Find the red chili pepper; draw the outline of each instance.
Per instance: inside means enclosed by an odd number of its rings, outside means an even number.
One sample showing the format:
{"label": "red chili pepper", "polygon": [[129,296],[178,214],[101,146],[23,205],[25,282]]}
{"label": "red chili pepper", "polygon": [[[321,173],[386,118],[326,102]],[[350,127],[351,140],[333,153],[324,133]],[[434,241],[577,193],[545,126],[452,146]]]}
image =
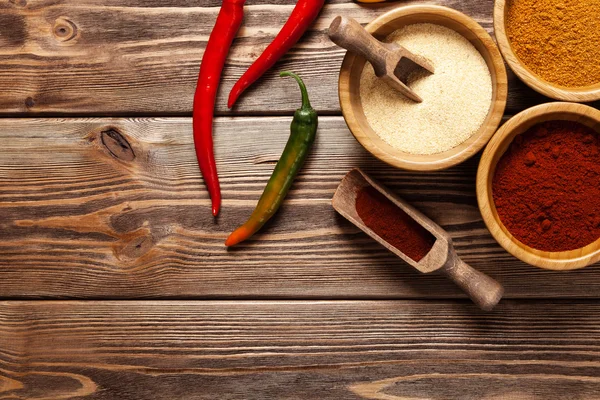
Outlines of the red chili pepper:
{"label": "red chili pepper", "polygon": [[235,103],[240,95],[278,61],[301,37],[317,16],[323,6],[325,0],[298,0],[296,5],[287,21],[274,39],[258,58],[239,79],[233,87],[230,93],[228,101],[228,107],[231,108]]}
{"label": "red chili pepper", "polygon": [[193,121],[194,143],[200,169],[212,201],[212,212],[215,217],[219,212],[221,200],[220,186],[217,173],[213,147],[212,130],[213,117],[216,95],[223,67],[230,47],[243,19],[243,6],[246,0],[223,0],[215,25],[210,35],[201,63],[198,81],[194,97],[193,114]]}

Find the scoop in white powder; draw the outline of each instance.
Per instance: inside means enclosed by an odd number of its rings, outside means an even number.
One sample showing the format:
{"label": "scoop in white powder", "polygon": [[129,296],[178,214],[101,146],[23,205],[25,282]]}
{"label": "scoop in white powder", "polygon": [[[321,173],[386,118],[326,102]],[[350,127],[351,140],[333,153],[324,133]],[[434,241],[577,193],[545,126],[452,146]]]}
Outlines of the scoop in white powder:
{"label": "scoop in white powder", "polygon": [[369,125],[388,144],[402,151],[414,154],[433,154],[443,152],[461,144],[479,130],[489,111],[492,100],[492,79],[486,63],[479,51],[465,38],[453,30],[439,25],[424,23],[409,25],[394,32],[386,38],[385,42],[396,42],[414,53],[425,57],[431,61],[435,69],[435,73],[421,72],[413,74],[409,79],[408,86],[423,99],[423,103],[416,103],[406,98],[383,81],[375,76],[373,68],[370,63],[366,63],[361,75],[360,86],[361,101]]}

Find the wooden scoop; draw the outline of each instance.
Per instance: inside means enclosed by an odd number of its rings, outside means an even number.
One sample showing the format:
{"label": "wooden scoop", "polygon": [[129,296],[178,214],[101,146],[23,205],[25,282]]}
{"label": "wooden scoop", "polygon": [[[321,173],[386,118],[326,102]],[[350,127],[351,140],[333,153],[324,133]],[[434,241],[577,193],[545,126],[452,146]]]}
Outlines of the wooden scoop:
{"label": "wooden scoop", "polygon": [[426,58],[412,53],[400,45],[393,43],[383,43],[376,39],[370,34],[354,19],[336,16],[329,27],[328,35],[333,42],[349,51],[365,58],[372,64],[376,76],[401,93],[406,97],[416,102],[422,102],[421,98],[405,84],[410,74],[420,69],[424,69],[434,74],[434,67]]}
{"label": "wooden scoop", "polygon": [[[337,189],[332,200],[334,209],[374,239],[422,273],[428,273],[439,270],[445,274],[469,296],[477,306],[484,310],[489,311],[499,302],[503,294],[503,287],[495,280],[464,263],[457,255],[452,244],[452,240],[448,233],[430,219],[358,169],[353,169],[344,178]],[[398,249],[390,245],[363,223],[356,210],[355,204],[357,195],[361,188],[371,186],[380,192],[433,235],[437,239],[428,254],[418,262],[405,255]]]}

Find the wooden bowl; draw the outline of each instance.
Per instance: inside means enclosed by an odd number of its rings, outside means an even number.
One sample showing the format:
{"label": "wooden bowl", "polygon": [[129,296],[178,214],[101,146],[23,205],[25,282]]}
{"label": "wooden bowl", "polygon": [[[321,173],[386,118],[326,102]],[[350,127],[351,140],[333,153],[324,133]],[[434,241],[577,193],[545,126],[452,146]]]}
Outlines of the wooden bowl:
{"label": "wooden bowl", "polygon": [[467,140],[458,146],[444,152],[428,155],[415,155],[395,149],[380,138],[369,125],[363,110],[360,97],[360,79],[366,60],[351,53],[347,53],[343,61],[339,78],[339,97],[342,112],[348,127],[358,141],[372,154],[383,161],[396,167],[409,170],[428,171],[445,169],[460,163],[477,153],[489,140],[499,125],[505,108],[507,95],[507,77],[505,67],[500,52],[491,37],[476,21],[457,11],[442,6],[418,5],[399,7],[380,16],[366,26],[366,30],[381,40],[404,26],[417,23],[433,23],[452,29],[468,39],[482,55],[491,73],[493,89],[491,106],[487,116],[479,130]]}
{"label": "wooden bowl", "polygon": [[492,183],[497,163],[508,148],[514,138],[536,124],[551,120],[561,120],[576,121],[590,127],[600,133],[600,111],[588,106],[572,103],[564,103],[558,102],[539,105],[528,109],[516,115],[503,125],[493,137],[482,155],[477,174],[477,197],[480,210],[484,221],[490,231],[499,244],[510,253],[525,262],[538,267],[553,270],[568,270],[582,268],[600,260],[600,239],[582,248],[570,251],[552,252],[537,250],[525,245],[515,238],[502,223],[495,207],[492,195]]}
{"label": "wooden bowl", "polygon": [[576,88],[571,88],[557,85],[544,80],[522,63],[513,51],[506,32],[506,17],[508,10],[508,1],[504,0],[495,0],[494,13],[494,30],[497,41],[503,56],[509,66],[518,77],[527,85],[538,92],[548,97],[559,100],[575,102],[588,102],[600,99],[600,83],[591,86]]}

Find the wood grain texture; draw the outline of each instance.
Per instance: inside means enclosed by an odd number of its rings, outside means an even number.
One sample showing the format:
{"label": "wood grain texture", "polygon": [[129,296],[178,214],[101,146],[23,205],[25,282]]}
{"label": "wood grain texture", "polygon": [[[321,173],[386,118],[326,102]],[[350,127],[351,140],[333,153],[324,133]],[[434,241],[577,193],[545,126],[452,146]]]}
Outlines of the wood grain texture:
{"label": "wood grain texture", "polygon": [[316,144],[280,211],[255,238],[228,252],[222,244],[227,234],[251,213],[289,136],[290,117],[255,118],[225,117],[216,119],[216,155],[224,196],[222,215],[214,222],[193,150],[190,118],[148,119],[2,119],[0,127],[0,297],[30,297],[129,298],[152,297],[189,298],[320,298],[402,298],[431,297],[454,298],[463,295],[442,276],[418,274],[335,212],[331,206],[331,197],[342,178],[352,167],[359,167],[411,202],[450,233],[460,257],[475,268],[500,281],[506,288],[506,297],[598,297],[600,290],[600,265],[567,274],[542,271],[518,261],[498,246],[483,224],[476,202],[475,175],[478,159],[440,173],[409,173],[389,167],[366,153],[348,131],[341,117],[321,117]]}
{"label": "wood grain texture", "polygon": [[[474,183],[477,159],[440,173],[415,174],[397,170],[374,159],[355,142],[340,116],[321,117],[316,145],[278,215],[253,240],[229,252],[222,243],[228,233],[250,214],[288,138],[290,117],[230,117],[224,103],[230,87],[270,41],[290,13],[295,0],[252,0],[224,73],[218,111],[215,133],[217,161],[225,198],[221,217],[214,221],[193,150],[190,118],[116,118],[120,116],[189,115],[201,56],[221,0],[10,0],[0,2],[0,116],[79,115],[78,119],[0,119],[0,298],[82,298],[88,301],[0,301],[0,399],[186,400],[191,399],[385,399],[428,398],[561,400],[565,398],[596,399],[600,390],[599,314],[600,264],[566,274],[535,269],[510,256],[490,237],[477,208]],[[492,314],[484,314],[466,300],[426,301],[292,301],[288,298],[333,299],[463,298],[463,294],[442,276],[418,274],[334,212],[329,201],[342,176],[353,167],[360,167],[413,203],[449,231],[461,258],[500,281],[511,298],[549,297],[590,298],[565,301],[502,301]],[[294,82],[277,78],[275,72],[286,68],[301,73],[321,114],[338,115],[337,78],[344,52],[327,40],[326,29],[334,15],[342,14],[364,23],[401,4],[421,4],[429,1],[402,1],[367,6],[336,0],[328,1],[320,18],[298,45],[242,98],[233,115],[277,115],[292,112],[300,103]],[[509,75],[508,113],[548,100]],[[492,28],[492,1],[437,0],[475,18],[490,32]],[[110,298],[179,298],[187,301],[114,301]],[[280,301],[211,301],[215,299],[287,299]]]}
{"label": "wood grain texture", "polygon": [[526,399],[530,400],[597,399],[600,392],[599,305],[586,302],[502,302],[495,313],[485,315],[470,304],[408,301],[369,302],[10,302],[0,303],[0,395],[4,399],[186,399],[276,399]]}
{"label": "wood grain texture", "polygon": [[[158,115],[191,114],[192,100],[203,50],[219,10],[220,1],[156,0],[9,0],[0,3],[0,114],[25,115],[47,114],[94,115]],[[259,115],[289,113],[296,108],[296,91],[291,81],[278,78],[276,72],[282,70],[293,70],[301,75],[310,90],[313,106],[322,113],[339,114],[337,79],[344,52],[327,38],[326,30],[334,16],[341,14],[364,23],[401,4],[432,3],[422,0],[363,5],[337,0],[327,3],[320,17],[301,41],[261,80],[238,102],[234,113]],[[250,1],[245,8],[245,18],[229,57],[217,102],[219,114],[226,113],[226,96],[236,80],[269,43],[287,18],[296,1],[290,0]],[[452,7],[473,17],[488,31],[492,31],[492,1],[439,0],[434,3]],[[547,99],[520,83],[511,73],[510,77],[508,111],[515,112]]]}

